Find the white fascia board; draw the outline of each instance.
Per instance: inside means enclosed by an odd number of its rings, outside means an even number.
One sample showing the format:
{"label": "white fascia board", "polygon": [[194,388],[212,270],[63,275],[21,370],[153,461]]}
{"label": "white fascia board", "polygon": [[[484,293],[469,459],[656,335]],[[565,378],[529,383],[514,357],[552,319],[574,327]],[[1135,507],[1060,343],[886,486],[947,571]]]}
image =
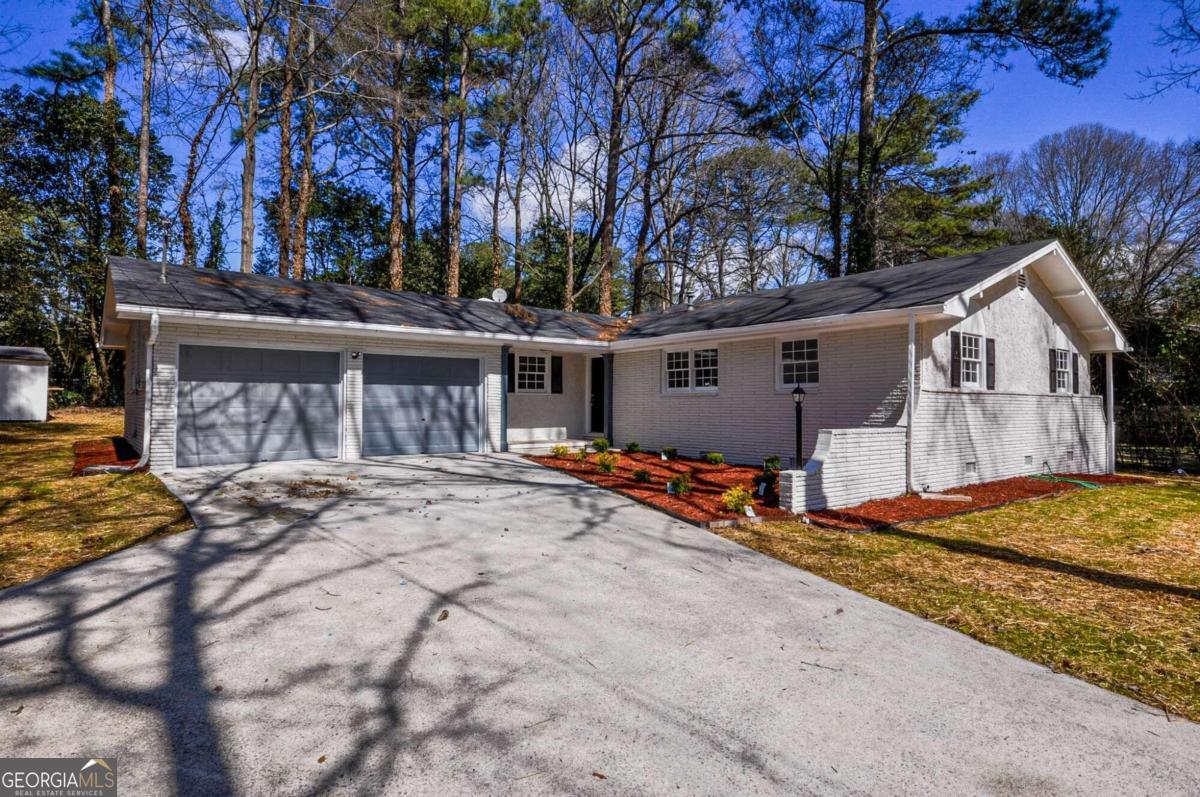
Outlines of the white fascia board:
{"label": "white fascia board", "polygon": [[818,330],[868,328],[903,323],[912,315],[928,319],[957,317],[965,317],[966,313],[948,309],[944,304],[934,304],[859,313],[855,313],[710,330],[703,330],[644,338],[617,340],[612,343],[612,350],[616,352],[655,349],[678,344],[712,341],[728,341]]}
{"label": "white fascia board", "polygon": [[1055,240],[968,289],[946,304],[965,309],[969,304],[970,298],[984,292],[989,288],[1022,270],[1048,254],[1056,254],[1077,284],[1078,288],[1068,292],[1060,292],[1054,295],[1055,300],[1077,297],[1082,298],[1086,297],[1111,331],[1112,347],[1098,348],[1094,351],[1101,352],[1109,350],[1123,352],[1129,350],[1128,342],[1122,333],[1060,243]]}
{"label": "white fascia board", "polygon": [[163,320],[215,326],[251,326],[289,330],[322,331],[413,340],[443,340],[447,342],[504,343],[520,343],[565,350],[608,350],[608,341],[597,341],[470,331],[445,330],[356,322],[348,322],[317,319],[295,319],[247,314],[200,311],[176,308],[157,308],[137,305],[117,304],[116,313],[121,319],[147,319],[156,312]]}

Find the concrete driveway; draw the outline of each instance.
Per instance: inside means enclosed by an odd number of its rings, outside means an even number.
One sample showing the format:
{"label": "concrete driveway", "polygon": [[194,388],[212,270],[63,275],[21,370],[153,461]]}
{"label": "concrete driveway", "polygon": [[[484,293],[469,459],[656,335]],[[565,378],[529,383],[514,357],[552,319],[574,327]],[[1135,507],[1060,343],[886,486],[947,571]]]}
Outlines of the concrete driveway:
{"label": "concrete driveway", "polygon": [[[0,755],[115,757],[125,794],[508,793],[647,793],[1194,794],[1200,791],[1200,727],[990,648],[608,493],[512,457],[463,456],[346,463],[282,463],[238,469],[180,471],[167,481],[191,503],[202,529],[138,547],[0,595]],[[296,479],[328,480],[329,485],[296,485]]]}

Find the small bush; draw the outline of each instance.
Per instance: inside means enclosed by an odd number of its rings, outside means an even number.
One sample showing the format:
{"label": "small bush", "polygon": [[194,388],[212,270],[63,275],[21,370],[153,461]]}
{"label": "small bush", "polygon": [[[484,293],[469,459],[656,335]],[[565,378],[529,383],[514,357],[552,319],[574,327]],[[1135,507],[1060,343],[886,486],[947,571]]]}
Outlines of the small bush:
{"label": "small bush", "polygon": [[651,475],[649,471],[645,469],[637,469],[633,471],[633,478],[636,482],[643,483],[649,483],[651,480]]}
{"label": "small bush", "polygon": [[561,444],[557,444],[552,447],[551,452],[552,456],[565,459],[571,454],[571,450],[567,445]]}
{"label": "small bush", "polygon": [[781,457],[778,455],[773,455],[764,459],[763,464],[763,469],[764,473],[781,470]]}
{"label": "small bush", "polygon": [[753,481],[756,488],[763,484],[767,485],[764,494],[773,491],[778,480],[778,471],[766,470],[754,476]]}
{"label": "small bush", "polygon": [[619,460],[619,453],[605,451],[598,454],[596,458],[596,464],[600,471],[606,473],[612,473],[615,469],[615,467]]}
{"label": "small bush", "polygon": [[677,458],[677,449],[674,447],[664,447],[662,450],[662,454],[669,460],[673,460]]}
{"label": "small bush", "polygon": [[593,440],[591,444],[595,451],[600,452],[605,452],[609,449],[610,445],[609,441],[606,438],[600,437]]}
{"label": "small bush", "polygon": [[587,447],[584,447],[574,452],[572,456],[575,461],[580,462],[585,461],[588,455]]}
{"label": "small bush", "polygon": [[740,514],[744,514],[747,507],[753,504],[753,494],[744,487],[739,485],[727,489],[722,495],[722,502],[727,510]]}
{"label": "small bush", "polygon": [[86,402],[86,398],[83,393],[67,389],[50,392],[48,402],[50,409],[60,409],[68,407],[84,406]]}
{"label": "small bush", "polygon": [[680,495],[688,493],[692,490],[692,487],[690,475],[686,473],[682,473],[669,480],[668,485],[668,492]]}
{"label": "small bush", "polygon": [[723,454],[719,452],[706,452],[703,457],[704,461],[708,463],[708,464],[717,465],[723,464],[725,460]]}
{"label": "small bush", "polygon": [[631,441],[626,444],[624,449],[626,453],[638,453],[642,451],[640,444],[635,441]]}

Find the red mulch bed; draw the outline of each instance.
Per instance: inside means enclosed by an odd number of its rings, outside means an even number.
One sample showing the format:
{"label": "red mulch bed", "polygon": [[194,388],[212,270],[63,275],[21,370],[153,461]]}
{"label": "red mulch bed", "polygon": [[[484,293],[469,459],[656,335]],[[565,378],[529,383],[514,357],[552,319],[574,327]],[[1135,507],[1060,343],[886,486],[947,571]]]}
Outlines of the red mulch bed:
{"label": "red mulch bed", "polygon": [[122,436],[76,441],[74,445],[74,462],[71,476],[82,476],[83,469],[92,465],[113,466],[133,466],[139,461],[139,454]]}
{"label": "red mulch bed", "polygon": [[[595,464],[596,453],[589,454],[585,461],[549,456],[528,456],[530,460],[545,466],[563,471],[583,480],[618,492],[682,518],[699,523],[739,519],[738,515],[725,509],[721,500],[722,493],[732,486],[741,485],[755,493],[753,477],[762,471],[758,468],[727,464],[715,465],[685,458],[663,461],[657,453],[643,452],[631,454],[622,452],[613,474],[602,473]],[[779,508],[777,492],[769,491],[763,499],[755,496],[754,510],[760,517],[775,518],[791,517],[789,513]],[[683,472],[691,475],[692,491],[683,495],[667,495],[666,490],[667,481]],[[637,469],[644,469],[650,472],[651,481],[647,483],[635,482],[632,472]]]}
{"label": "red mulch bed", "polygon": [[[835,510],[824,510],[806,513],[808,518],[818,525],[848,530],[871,530],[906,522],[934,519],[1001,505],[1015,501],[1064,493],[1084,488],[1070,483],[1053,482],[1027,477],[1017,477],[1008,479],[974,484],[947,490],[947,494],[966,495],[973,499],[969,503],[924,499],[914,493],[894,498],[874,500],[852,507]],[[1057,474],[1067,478],[1075,478],[1103,486],[1142,483],[1145,479],[1116,475]]]}

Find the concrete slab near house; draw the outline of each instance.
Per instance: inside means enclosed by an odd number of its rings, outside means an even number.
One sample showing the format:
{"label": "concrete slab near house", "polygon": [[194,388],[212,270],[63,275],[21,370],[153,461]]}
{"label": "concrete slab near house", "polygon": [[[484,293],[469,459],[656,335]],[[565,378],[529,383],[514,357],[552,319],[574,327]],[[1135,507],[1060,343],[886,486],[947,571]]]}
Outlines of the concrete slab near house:
{"label": "concrete slab near house", "polygon": [[467,455],[181,469],[164,477],[195,511],[200,529],[146,544],[0,594],[0,749],[12,756],[95,755],[117,760],[123,794],[266,794],[645,793],[1183,795],[1200,791],[1200,727],[984,645],[591,486],[508,455]]}

